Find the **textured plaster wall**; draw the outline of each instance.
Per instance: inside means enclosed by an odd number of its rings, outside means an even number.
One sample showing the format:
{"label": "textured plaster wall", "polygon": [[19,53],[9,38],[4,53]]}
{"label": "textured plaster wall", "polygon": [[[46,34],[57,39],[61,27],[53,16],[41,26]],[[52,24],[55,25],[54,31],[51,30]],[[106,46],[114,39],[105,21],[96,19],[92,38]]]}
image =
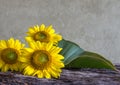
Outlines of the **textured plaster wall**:
{"label": "textured plaster wall", "polygon": [[64,38],[72,41],[77,43],[78,44],[83,48],[86,50],[93,51],[103,55],[106,58],[110,60],[115,63],[120,63],[120,0],[0,0],[0,39],[7,39],[11,37],[14,37],[19,39],[23,42],[24,42],[23,37],[25,36],[25,32],[27,32],[28,28],[29,27],[34,25],[39,24],[39,25],[43,23],[49,26],[51,23],[58,33],[62,34]]}

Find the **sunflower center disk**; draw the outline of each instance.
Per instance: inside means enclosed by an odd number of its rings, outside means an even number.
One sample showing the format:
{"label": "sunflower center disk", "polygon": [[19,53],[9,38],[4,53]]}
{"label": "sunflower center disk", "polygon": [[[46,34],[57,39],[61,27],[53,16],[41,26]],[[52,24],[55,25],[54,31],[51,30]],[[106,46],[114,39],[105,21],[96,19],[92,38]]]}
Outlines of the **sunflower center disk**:
{"label": "sunflower center disk", "polygon": [[48,34],[43,31],[41,32],[37,32],[34,36],[34,40],[44,42],[48,42],[49,36]]}
{"label": "sunflower center disk", "polygon": [[33,53],[33,61],[35,64],[39,66],[47,64],[47,63],[49,60],[49,56],[47,52],[43,51],[37,51]]}
{"label": "sunflower center disk", "polygon": [[14,64],[16,61],[18,56],[15,50],[11,48],[6,48],[8,49],[4,49],[1,53],[1,57],[3,61],[9,64]]}

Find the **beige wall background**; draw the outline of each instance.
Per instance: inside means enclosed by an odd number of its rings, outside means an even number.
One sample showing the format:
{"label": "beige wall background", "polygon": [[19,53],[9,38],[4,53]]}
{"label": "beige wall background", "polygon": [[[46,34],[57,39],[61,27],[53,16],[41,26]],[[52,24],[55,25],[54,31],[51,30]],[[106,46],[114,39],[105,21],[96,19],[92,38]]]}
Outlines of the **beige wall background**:
{"label": "beige wall background", "polygon": [[28,31],[28,27],[38,24],[39,25],[43,23],[47,25],[51,25],[52,24],[55,29],[58,33],[62,34],[65,39],[72,41],[78,44],[83,48],[90,51],[96,52],[102,55],[106,58],[110,60],[114,63],[120,63],[120,0],[0,0],[0,39],[8,39],[11,37],[16,37],[14,38],[19,39],[23,42],[25,42],[23,37],[25,36],[25,31],[26,33]]}

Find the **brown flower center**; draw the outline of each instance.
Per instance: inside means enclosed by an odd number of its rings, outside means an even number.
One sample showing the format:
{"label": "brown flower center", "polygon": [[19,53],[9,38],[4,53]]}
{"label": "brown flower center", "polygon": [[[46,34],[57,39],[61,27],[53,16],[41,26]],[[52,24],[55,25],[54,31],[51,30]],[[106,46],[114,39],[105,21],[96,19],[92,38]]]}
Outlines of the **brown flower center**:
{"label": "brown flower center", "polygon": [[34,39],[35,41],[48,42],[49,40],[49,34],[43,31],[39,32],[38,32],[34,35]]}
{"label": "brown flower center", "polygon": [[12,64],[16,63],[18,56],[16,50],[11,48],[7,48],[3,50],[2,50],[1,54],[1,58],[5,63]]}
{"label": "brown flower center", "polygon": [[47,65],[50,60],[50,58],[49,60],[50,56],[48,52],[43,50],[37,50],[39,51],[35,51],[32,55],[31,60],[32,65],[36,68],[38,69],[42,69]]}

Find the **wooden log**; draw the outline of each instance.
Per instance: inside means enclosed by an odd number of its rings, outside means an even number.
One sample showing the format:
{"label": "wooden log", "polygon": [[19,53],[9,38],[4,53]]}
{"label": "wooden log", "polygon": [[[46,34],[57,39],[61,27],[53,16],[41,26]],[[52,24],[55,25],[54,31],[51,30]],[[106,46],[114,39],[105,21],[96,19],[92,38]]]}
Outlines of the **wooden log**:
{"label": "wooden log", "polygon": [[[5,72],[0,72],[0,85],[120,85],[120,73],[118,72],[106,69],[92,69],[86,68],[88,69],[63,69],[63,70],[61,74],[60,78],[56,79],[52,78],[53,79],[40,79],[36,77],[22,75],[21,73],[15,72],[10,72],[12,71],[7,72],[3,73]],[[120,65],[116,65],[116,66],[120,71]]]}

